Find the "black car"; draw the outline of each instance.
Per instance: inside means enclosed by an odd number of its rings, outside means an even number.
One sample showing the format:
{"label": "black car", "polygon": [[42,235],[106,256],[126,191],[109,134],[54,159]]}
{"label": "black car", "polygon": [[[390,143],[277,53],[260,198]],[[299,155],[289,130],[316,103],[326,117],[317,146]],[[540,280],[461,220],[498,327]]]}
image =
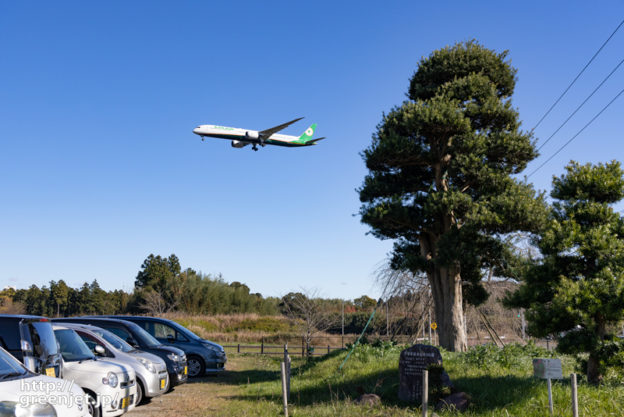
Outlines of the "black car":
{"label": "black car", "polygon": [[189,373],[190,377],[202,376],[207,373],[213,374],[224,371],[227,358],[223,347],[216,343],[203,339],[179,324],[170,320],[162,318],[145,316],[108,316],[133,322],[140,326],[163,344],[173,346],[183,350],[187,357]]}
{"label": "black car", "polygon": [[0,345],[33,372],[55,377],[62,377],[62,357],[49,319],[40,316],[22,315],[0,315]]}
{"label": "black car", "polygon": [[165,361],[170,380],[170,386],[180,385],[188,380],[188,371],[186,355],[182,350],[171,346],[167,346],[162,344],[139,326],[137,324],[123,320],[108,318],[72,317],[66,318],[53,319],[54,322],[66,322],[88,324],[108,330],[118,336],[129,344],[137,349],[157,355]]}

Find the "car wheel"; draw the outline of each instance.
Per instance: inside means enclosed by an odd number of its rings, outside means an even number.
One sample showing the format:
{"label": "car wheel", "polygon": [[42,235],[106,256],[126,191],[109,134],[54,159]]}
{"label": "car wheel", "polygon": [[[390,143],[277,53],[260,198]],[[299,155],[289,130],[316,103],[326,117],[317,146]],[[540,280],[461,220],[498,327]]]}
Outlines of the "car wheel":
{"label": "car wheel", "polygon": [[101,417],[101,408],[96,406],[97,403],[96,400],[91,393],[87,393],[87,397],[88,409],[89,412],[92,417]]}
{"label": "car wheel", "polygon": [[141,404],[143,402],[144,398],[144,390],[141,382],[137,379],[136,382],[136,399],[135,403],[137,406]]}
{"label": "car wheel", "polygon": [[187,357],[188,373],[188,377],[196,377],[204,375],[205,371],[205,366],[204,362],[200,357],[195,355],[192,355]]}

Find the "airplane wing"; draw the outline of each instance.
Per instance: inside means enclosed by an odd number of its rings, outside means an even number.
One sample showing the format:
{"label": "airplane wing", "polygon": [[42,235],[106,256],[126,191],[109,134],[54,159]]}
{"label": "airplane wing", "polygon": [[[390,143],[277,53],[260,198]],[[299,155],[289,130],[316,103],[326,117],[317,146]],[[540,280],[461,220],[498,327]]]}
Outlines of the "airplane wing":
{"label": "airplane wing", "polygon": [[268,138],[272,135],[284,129],[290,125],[304,118],[302,117],[293,120],[289,122],[258,132],[261,137]]}

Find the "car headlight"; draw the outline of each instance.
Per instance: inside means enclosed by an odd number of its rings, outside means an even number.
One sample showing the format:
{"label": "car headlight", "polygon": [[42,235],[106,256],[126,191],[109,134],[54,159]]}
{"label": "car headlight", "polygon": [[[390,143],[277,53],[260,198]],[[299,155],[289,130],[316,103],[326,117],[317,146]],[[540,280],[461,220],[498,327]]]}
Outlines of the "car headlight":
{"label": "car headlight", "polygon": [[156,373],[156,369],[154,365],[151,361],[144,358],[138,358],[139,362],[144,365],[146,369],[153,373]]}
{"label": "car headlight", "polygon": [[117,375],[113,372],[109,372],[106,377],[102,378],[102,383],[106,385],[108,385],[114,388],[116,387],[118,383],[118,379]]}
{"label": "car headlight", "polygon": [[57,417],[57,413],[52,405],[46,402],[44,403],[36,403],[24,406],[16,402],[8,401],[2,401],[0,404],[0,417]]}
{"label": "car headlight", "polygon": [[216,353],[221,353],[222,351],[222,350],[215,346],[208,344],[204,344],[204,347],[211,351],[215,352]]}
{"label": "car headlight", "polygon": [[166,356],[171,360],[175,362],[179,362],[180,360],[180,356],[174,353],[171,353]]}

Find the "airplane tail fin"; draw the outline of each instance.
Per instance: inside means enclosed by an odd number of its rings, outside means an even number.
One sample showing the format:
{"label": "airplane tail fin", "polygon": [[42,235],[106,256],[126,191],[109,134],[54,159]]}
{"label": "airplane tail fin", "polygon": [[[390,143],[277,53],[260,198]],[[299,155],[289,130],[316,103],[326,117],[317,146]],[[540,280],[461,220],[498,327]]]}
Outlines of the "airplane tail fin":
{"label": "airplane tail fin", "polygon": [[302,133],[296,141],[297,143],[304,144],[310,141],[312,138],[317,125],[317,123],[313,124],[305,130],[303,134]]}

